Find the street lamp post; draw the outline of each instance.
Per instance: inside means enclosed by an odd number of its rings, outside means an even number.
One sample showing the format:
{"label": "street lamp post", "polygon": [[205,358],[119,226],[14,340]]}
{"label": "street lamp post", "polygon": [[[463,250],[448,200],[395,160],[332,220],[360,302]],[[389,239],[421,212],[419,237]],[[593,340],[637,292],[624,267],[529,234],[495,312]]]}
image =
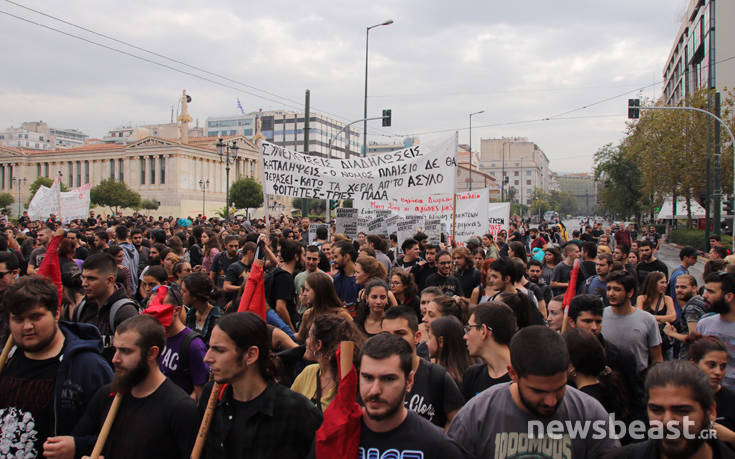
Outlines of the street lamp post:
{"label": "street lamp post", "polygon": [[391,24],[394,22],[391,18],[381,23],[366,27],[366,46],[365,69],[364,94],[363,138],[363,156],[366,156],[367,150],[366,132],[367,130],[367,108],[368,86],[368,54],[369,32],[372,29],[381,26],[386,26]]}
{"label": "street lamp post", "polygon": [[229,221],[230,200],[229,197],[229,174],[231,161],[233,162],[237,159],[239,147],[237,145],[234,139],[230,145],[225,144],[222,138],[219,138],[216,148],[221,161],[224,157],[226,168],[226,199],[225,220]]}
{"label": "street lamp post", "polygon": [[469,114],[469,191],[472,191],[472,116],[484,113],[484,109],[476,112]]}
{"label": "street lamp post", "polygon": [[21,184],[25,184],[28,180],[26,178],[22,178],[14,177],[12,180],[18,190],[18,218],[20,218],[21,214]]}
{"label": "street lamp post", "polygon": [[209,186],[209,179],[207,178],[201,178],[198,183],[203,192],[202,215],[204,217],[206,216],[205,209],[205,196],[206,190]]}

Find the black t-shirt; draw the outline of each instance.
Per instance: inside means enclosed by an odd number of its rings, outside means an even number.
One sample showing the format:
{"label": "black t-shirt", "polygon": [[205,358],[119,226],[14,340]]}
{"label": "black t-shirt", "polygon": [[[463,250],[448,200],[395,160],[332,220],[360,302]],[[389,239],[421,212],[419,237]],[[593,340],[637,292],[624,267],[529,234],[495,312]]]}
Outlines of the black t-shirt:
{"label": "black t-shirt", "polygon": [[592,233],[588,233],[584,232],[580,237],[581,240],[587,242],[594,242],[594,236]]}
{"label": "black t-shirt", "polygon": [[[552,282],[569,283],[571,278],[571,274],[573,267],[563,262],[559,262],[555,267],[551,277]],[[561,288],[552,288],[553,296],[566,293],[566,287]]]}
{"label": "black t-shirt", "polygon": [[387,432],[374,432],[367,427],[363,421],[361,430],[358,457],[362,458],[395,457],[419,457],[427,459],[460,459],[464,457],[460,449],[453,440],[447,437],[439,427],[433,425],[414,413],[409,411],[405,420],[396,428]]}
{"label": "black t-shirt", "polygon": [[80,246],[76,248],[74,253],[73,258],[78,259],[85,260],[89,254],[89,250],[84,247]]}
{"label": "black t-shirt", "polygon": [[642,284],[645,279],[650,272],[659,271],[664,273],[668,280],[668,269],[666,265],[657,258],[654,262],[640,262],[636,267],[638,275],[639,284]]}
{"label": "black t-shirt", "polygon": [[473,267],[471,269],[464,271],[457,270],[455,273],[455,277],[459,280],[462,290],[465,295],[469,297],[474,289],[480,285],[481,279],[481,275],[480,271]]}
{"label": "black t-shirt", "polygon": [[273,304],[270,305],[274,310],[276,306],[276,301],[280,299],[285,301],[288,312],[292,322],[294,324],[298,323],[298,317],[295,299],[296,292],[295,291],[294,279],[292,275],[286,271],[280,268],[276,268],[277,271],[272,274],[274,277],[272,285],[273,289],[273,293],[266,292],[266,295],[273,299]]}
{"label": "black t-shirt", "polygon": [[420,292],[426,286],[426,282],[429,276],[437,272],[437,268],[436,265],[432,267],[427,262],[424,265],[414,268],[412,272],[414,276],[414,278]]}
{"label": "black t-shirt", "polygon": [[222,288],[226,271],[231,264],[237,262],[240,258],[237,253],[233,258],[229,258],[226,251],[219,253],[215,256],[211,266],[210,271],[215,272],[217,277],[217,287]]}
{"label": "black t-shirt", "polygon": [[497,384],[511,381],[508,372],[498,378],[491,378],[488,372],[487,364],[481,363],[469,367],[465,372],[463,376],[461,392],[467,402],[474,396],[488,388]]}
{"label": "black t-shirt", "polygon": [[226,440],[227,445],[226,449],[228,458],[237,459],[246,457],[249,450],[250,446],[245,440],[249,436],[241,431],[241,428],[245,428],[250,418],[258,412],[260,406],[266,398],[262,395],[266,392],[264,391],[254,399],[249,401],[238,401],[233,398],[234,417],[237,422],[233,423]]}
{"label": "black t-shirt", "polygon": [[[224,281],[230,282],[234,285],[241,286],[243,283],[242,273],[246,271],[250,272],[250,267],[238,260],[237,262],[231,263],[227,269],[225,274]],[[225,295],[228,301],[234,299],[236,292],[230,292]]]}
{"label": "black t-shirt", "polygon": [[[194,400],[173,382],[167,378],[151,395],[143,398],[136,398],[129,394],[124,396],[103,451],[104,458],[176,458],[189,457],[200,421]],[[84,415],[75,428],[75,435],[98,435],[113,399],[110,385],[105,385],[93,396]],[[77,451],[77,455],[89,455],[90,451]]]}
{"label": "black t-shirt", "polygon": [[22,351],[18,350],[0,376],[0,430],[3,434],[2,442],[9,441],[10,451],[0,451],[4,457],[14,457],[21,452],[17,457],[42,457],[42,446],[48,436],[53,436],[55,383],[60,362],[59,356],[42,360],[33,360],[26,357]]}
{"label": "black t-shirt", "polygon": [[421,359],[419,366],[415,374],[413,387],[406,397],[405,407],[436,425],[443,428],[447,422],[447,414],[462,407],[464,399],[455,382],[449,374],[443,367]]}
{"label": "black t-shirt", "polygon": [[440,288],[445,295],[450,296],[458,295],[459,296],[464,296],[461,284],[457,278],[453,276],[446,277],[442,276],[438,272],[429,276],[426,281],[426,287],[431,286],[436,286]]}
{"label": "black t-shirt", "polygon": [[731,430],[735,430],[735,392],[723,386],[715,395],[717,416],[716,422],[723,425]]}

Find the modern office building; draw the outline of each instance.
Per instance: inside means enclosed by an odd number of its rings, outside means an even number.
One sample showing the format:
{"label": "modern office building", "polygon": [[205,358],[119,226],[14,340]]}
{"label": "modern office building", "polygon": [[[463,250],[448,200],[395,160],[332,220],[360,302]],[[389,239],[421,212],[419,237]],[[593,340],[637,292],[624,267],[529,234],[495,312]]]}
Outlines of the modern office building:
{"label": "modern office building", "polygon": [[597,211],[597,183],[594,179],[594,175],[586,173],[573,173],[569,174],[559,174],[557,179],[560,187],[560,191],[564,192],[568,192],[575,196],[577,203],[577,208],[574,214],[587,215],[595,215]]}
{"label": "modern office building", "polygon": [[[473,155],[473,170],[477,167],[481,171],[497,179],[499,185],[504,192],[514,187],[518,203],[530,205],[533,191],[538,188],[549,192],[552,185],[552,174],[549,168],[549,160],[541,148],[533,142],[524,137],[515,137],[513,138],[481,139],[481,146],[478,160],[479,164],[475,167],[475,159]],[[505,185],[503,185],[503,177],[507,177]]]}
{"label": "modern office building", "polygon": [[[243,115],[210,117],[206,119],[204,127],[206,136],[214,137],[226,135],[235,135],[252,136],[256,130],[257,117],[260,118],[262,134],[268,141],[295,151],[304,152],[304,113],[285,111],[262,111]],[[321,114],[312,112],[309,118],[309,153],[321,156],[328,156],[329,140],[335,138],[331,153],[333,157],[344,158],[354,155],[359,155],[361,151],[361,136],[358,130],[349,128],[340,133],[346,124]],[[334,138],[339,133],[339,137]]]}
{"label": "modern office building", "polygon": [[685,13],[663,70],[664,83],[663,96],[666,105],[679,105],[684,98],[701,88],[707,87],[711,69],[713,69],[713,85],[721,92],[724,87],[731,88],[735,87],[735,60],[727,59],[735,55],[735,30],[732,23],[735,18],[735,3],[731,0],[691,0]]}

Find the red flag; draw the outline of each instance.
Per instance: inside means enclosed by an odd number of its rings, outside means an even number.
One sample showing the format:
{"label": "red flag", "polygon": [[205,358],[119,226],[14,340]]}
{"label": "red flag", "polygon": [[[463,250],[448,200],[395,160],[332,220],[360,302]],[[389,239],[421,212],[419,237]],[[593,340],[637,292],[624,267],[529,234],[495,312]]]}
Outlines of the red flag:
{"label": "red flag", "polygon": [[574,263],[568,287],[563,298],[563,306],[568,307],[570,304],[572,299],[576,296],[576,292],[578,280],[578,276],[580,267],[580,262],[578,258]]}
{"label": "red flag", "polygon": [[[337,395],[324,412],[323,423],[316,432],[315,451],[317,459],[348,458],[353,458],[357,457],[360,439],[362,410],[360,406],[356,401],[356,396],[358,388],[358,380],[356,371],[353,366],[345,376],[339,382]],[[337,350],[338,373],[342,375],[341,348]],[[350,364],[352,360],[350,355]]]}
{"label": "red flag", "polygon": [[266,318],[265,298],[264,283],[263,264],[262,260],[255,260],[250,271],[240,302],[237,312],[251,311],[258,314],[265,322]]}
{"label": "red flag", "polygon": [[168,292],[168,287],[163,285],[157,287],[156,296],[151,301],[148,307],[143,312],[143,314],[148,314],[154,317],[165,327],[169,327],[173,321],[174,307],[175,306],[163,303]]}
{"label": "red flag", "polygon": [[63,287],[61,277],[60,264],[58,254],[58,247],[64,236],[56,235],[51,240],[48,245],[44,258],[37,272],[38,275],[46,277],[56,285],[59,305],[59,311],[61,310],[63,291]]}

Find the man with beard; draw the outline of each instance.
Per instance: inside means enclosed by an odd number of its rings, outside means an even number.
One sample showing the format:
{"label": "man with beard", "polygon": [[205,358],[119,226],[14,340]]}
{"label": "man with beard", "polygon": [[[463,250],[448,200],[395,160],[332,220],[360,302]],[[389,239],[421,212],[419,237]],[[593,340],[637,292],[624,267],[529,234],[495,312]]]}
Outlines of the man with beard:
{"label": "man with beard", "polygon": [[218,253],[214,258],[211,266],[210,277],[216,287],[222,288],[224,283],[226,272],[230,265],[238,261],[240,257],[238,253],[239,247],[238,237],[234,235],[230,235],[225,238],[225,251]]}
{"label": "man with beard", "polygon": [[91,254],[82,265],[82,286],[85,292],[85,296],[81,303],[75,308],[73,315],[73,321],[88,323],[96,326],[101,333],[104,348],[103,355],[110,364],[114,353],[112,338],[117,326],[128,318],[138,314],[138,306],[132,299],[128,298],[124,286],[114,283],[117,276],[117,267],[113,258],[107,253]]}
{"label": "man with beard", "polygon": [[565,258],[554,267],[550,284],[554,296],[565,293],[570,281],[573,267],[575,260],[580,257],[580,250],[578,245],[572,242],[568,242],[562,249]]}
{"label": "man with beard", "polygon": [[[269,335],[265,322],[251,311],[224,315],[213,329],[205,361],[209,365],[214,381],[222,384],[201,458],[238,458],[245,457],[253,459],[280,458],[303,458],[308,454],[316,431],[321,423],[322,417],[318,409],[305,397],[274,381],[270,372]],[[200,414],[204,413],[213,385],[209,383],[205,386],[199,405]]]}
{"label": "man with beard", "polygon": [[40,266],[45,255],[47,246],[53,235],[53,233],[51,229],[45,226],[38,230],[36,237],[36,243],[38,245],[30,254],[28,259],[27,274],[34,274]]}
{"label": "man with beard", "polygon": [[613,260],[612,255],[608,253],[600,252],[595,262],[595,267],[596,275],[585,279],[583,291],[587,294],[592,294],[601,298],[603,304],[607,306],[609,304],[606,293],[606,279],[613,267]]}
{"label": "man with beard", "polygon": [[676,277],[676,296],[679,304],[685,305],[682,311],[682,316],[681,321],[683,326],[676,327],[671,324],[667,324],[663,330],[666,335],[678,341],[675,345],[679,348],[679,359],[686,360],[688,355],[686,341],[690,333],[696,332],[696,328],[699,321],[704,315],[709,312],[709,306],[703,297],[697,294],[697,282],[693,275],[686,274],[682,274]]}
{"label": "man with beard", "polygon": [[[510,343],[510,364],[508,370],[512,382],[497,384],[475,396],[463,407],[454,419],[449,430],[449,436],[465,448],[468,457],[547,457],[549,451],[558,452],[559,457],[596,457],[606,450],[620,446],[617,439],[594,439],[590,434],[586,438],[572,437],[567,431],[553,436],[548,435],[548,424],[570,423],[590,421],[602,426],[606,432],[609,427],[608,414],[597,400],[566,384],[570,361],[564,338],[546,326],[530,326],[522,329],[513,336]],[[544,435],[539,442],[538,434]]]}
{"label": "man with beard", "polygon": [[537,286],[541,294],[541,298],[537,298],[540,304],[542,299],[547,306],[547,310],[552,298],[552,291],[550,287],[543,278],[543,266],[541,262],[534,259],[530,259],[527,264],[526,277],[529,281]]}
{"label": "man with beard", "polygon": [[3,433],[3,441],[9,440],[10,449],[2,449],[2,457],[41,457],[42,453],[47,457],[73,457],[76,448],[92,445],[96,437],[70,437],[74,426],[83,413],[87,402],[98,389],[112,379],[112,371],[100,354],[102,348],[98,331],[92,325],[58,322],[58,303],[56,286],[44,279],[34,275],[22,279],[7,288],[5,295],[10,316],[9,326],[16,346],[0,377],[0,429]]}
{"label": "man with beard", "polygon": [[613,452],[607,457],[632,459],[643,458],[669,459],[700,458],[734,458],[735,453],[716,437],[710,426],[717,416],[717,412],[714,395],[707,377],[699,368],[687,361],[673,360],[656,366],[649,371],[646,381],[648,416],[651,431],[660,432],[663,438],[653,438],[629,445]]}
{"label": "man with beard", "polygon": [[735,274],[729,273],[711,273],[705,279],[705,288],[703,297],[710,306],[710,310],[714,315],[701,319],[697,324],[696,331],[701,334],[715,336],[725,343],[728,350],[728,362],[727,371],[722,383],[727,389],[735,390],[735,280]]}
{"label": "man with beard", "polygon": [[[180,388],[159,370],[159,359],[166,343],[165,330],[155,317],[148,315],[139,315],[126,320],[118,326],[114,338],[115,353],[113,359],[115,374],[112,384],[103,386],[92,398],[83,416],[74,430],[74,436],[99,434],[116,392],[122,394],[122,400],[114,423],[101,454],[108,459],[141,457],[160,458],[175,458],[188,457],[192,449],[199,421],[195,402]],[[88,448],[78,448],[76,455],[89,455],[92,446]]]}
{"label": "man with beard", "polygon": [[663,362],[661,347],[662,342],[657,323],[652,314],[636,308],[631,303],[631,299],[635,291],[635,279],[624,271],[615,271],[608,275],[606,286],[607,295],[610,306],[603,308],[602,333],[613,344],[632,353],[636,361],[636,371],[640,373],[647,369],[651,363]]}
{"label": "man with beard", "polygon": [[457,278],[451,275],[452,267],[452,256],[449,251],[443,250],[437,254],[437,272],[429,276],[426,281],[426,287],[435,286],[441,289],[444,294],[448,296],[464,296],[462,286]]}
{"label": "man with beard", "polygon": [[406,395],[412,389],[415,371],[413,369],[414,354],[410,345],[404,339],[392,334],[380,333],[367,341],[362,347],[359,360],[359,389],[361,398],[364,403],[358,457],[410,457],[459,459],[464,457],[458,446],[450,439],[445,436],[442,430],[405,406]]}
{"label": "man with beard", "polygon": [[143,244],[143,233],[141,229],[136,228],[131,231],[131,239],[132,243],[138,252],[139,256],[138,272],[142,273],[143,269],[148,265],[149,259],[149,253],[150,249]]}
{"label": "man with beard", "polygon": [[353,244],[348,241],[340,241],[333,244],[332,251],[334,264],[339,272],[334,277],[334,286],[338,296],[348,310],[354,309],[357,302],[357,296],[359,288],[356,284],[355,274],[355,266],[354,262],[357,257],[357,252]]}
{"label": "man with beard", "polygon": [[613,253],[613,263],[619,263],[624,267],[625,271],[632,275],[637,279],[637,273],[636,269],[632,264],[628,262],[628,256],[630,251],[629,246],[619,244],[614,248]]}
{"label": "man with beard", "polygon": [[668,280],[668,269],[666,265],[654,256],[654,248],[655,246],[653,242],[649,240],[644,240],[639,242],[639,247],[640,261],[637,267],[638,281],[639,285],[642,285],[644,280],[650,272],[659,271],[663,273]]}
{"label": "man with beard", "polygon": [[463,404],[464,399],[457,385],[445,368],[439,365],[419,357],[416,352],[416,344],[420,338],[416,314],[408,306],[400,305],[388,309],[385,313],[382,323],[382,330],[398,336],[407,342],[412,350],[413,385],[408,390],[405,403],[407,408],[439,427],[446,428]]}

